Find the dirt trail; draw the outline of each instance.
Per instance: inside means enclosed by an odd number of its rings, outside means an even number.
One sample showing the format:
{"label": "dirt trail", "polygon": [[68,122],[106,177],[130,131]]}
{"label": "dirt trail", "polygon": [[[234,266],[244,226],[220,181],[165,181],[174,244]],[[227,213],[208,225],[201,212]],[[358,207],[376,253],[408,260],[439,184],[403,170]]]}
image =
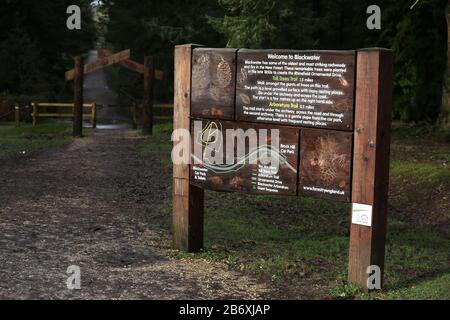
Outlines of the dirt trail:
{"label": "dirt trail", "polygon": [[[170,236],[168,231],[171,171],[163,168],[156,159],[140,155],[137,151],[141,138],[132,130],[97,130],[89,137],[77,140],[60,149],[43,153],[33,158],[13,164],[0,164],[0,299],[79,299],[171,299],[236,298],[259,298],[268,291],[255,280],[230,270],[226,266],[202,261],[186,261],[169,258]],[[69,265],[78,265],[81,269],[81,290],[68,290],[66,286],[67,275],[66,271]]]}

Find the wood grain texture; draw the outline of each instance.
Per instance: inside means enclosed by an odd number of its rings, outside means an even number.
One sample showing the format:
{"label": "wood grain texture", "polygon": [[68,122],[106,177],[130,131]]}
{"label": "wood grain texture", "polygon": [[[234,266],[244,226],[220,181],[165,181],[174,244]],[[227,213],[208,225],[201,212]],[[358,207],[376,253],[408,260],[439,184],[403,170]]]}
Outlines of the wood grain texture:
{"label": "wood grain texture", "polygon": [[234,119],[235,85],[236,65],[236,49],[224,49],[198,48],[193,51],[192,79],[192,97],[191,116],[196,117],[208,117],[232,120]]}
{"label": "wood grain texture", "polygon": [[349,253],[348,281],[367,289],[367,267],[371,265],[378,265],[383,272],[384,266],[385,243],[387,215],[389,167],[390,134],[392,95],[393,71],[393,59],[391,50],[376,49],[359,50],[357,56],[357,67],[355,121],[353,168],[352,202],[373,205],[372,227],[353,224],[351,226]]}
{"label": "wood grain texture", "polygon": [[[117,63],[121,66],[141,74],[144,74],[144,65],[135,61],[130,59],[125,59],[127,60],[120,61]],[[100,58],[104,58],[112,55],[114,54],[110,51],[106,49],[98,49],[98,54]],[[154,72],[154,78],[157,80],[163,80],[164,74],[164,72],[160,70],[155,69]]]}
{"label": "wood grain texture", "polygon": [[73,137],[82,137],[82,132],[83,110],[83,63],[82,58],[79,56],[74,58],[74,96],[73,119]]}
{"label": "wood grain texture", "polygon": [[[298,152],[299,130],[294,128],[261,124],[199,119],[195,119],[191,128],[194,156],[191,168],[191,183],[205,189],[220,191],[231,191],[255,194],[297,195],[298,159]],[[262,162],[270,156],[276,158],[275,162]],[[201,124],[196,127],[195,122]],[[239,143],[242,147],[238,148]]]}
{"label": "wood grain texture", "polygon": [[301,138],[299,192],[300,195],[347,202],[350,202],[351,190],[350,188],[351,182],[352,140],[353,136],[351,132],[341,132],[333,130],[311,129],[301,129]]}
{"label": "wood grain texture", "polygon": [[239,49],[237,56],[236,111],[236,119],[245,121],[260,122],[307,127],[345,130],[352,131],[353,127],[355,63],[355,51],[305,51],[283,50],[255,50]]}
{"label": "wood grain texture", "polygon": [[[177,249],[191,252],[200,250],[203,246],[203,218],[204,194],[203,190],[190,184],[189,177],[189,163],[173,164],[173,246]],[[190,95],[192,51],[195,46],[194,44],[175,46],[175,68],[174,91],[174,129],[185,129],[189,133],[190,125],[190,107],[191,109]],[[174,142],[175,147],[179,142]]]}
{"label": "wood grain texture", "polygon": [[[119,62],[125,60],[127,60],[130,56],[130,49],[127,49],[112,55],[98,59],[91,63],[84,65],[83,72],[84,74],[88,74],[95,71]],[[73,80],[75,76],[75,70],[71,69],[65,73],[65,79],[68,81]]]}

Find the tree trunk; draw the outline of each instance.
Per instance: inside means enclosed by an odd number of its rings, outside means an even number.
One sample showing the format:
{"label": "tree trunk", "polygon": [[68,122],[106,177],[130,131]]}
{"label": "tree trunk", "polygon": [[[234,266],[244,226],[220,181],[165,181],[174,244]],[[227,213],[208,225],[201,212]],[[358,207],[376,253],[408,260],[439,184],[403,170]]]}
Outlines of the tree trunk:
{"label": "tree trunk", "polygon": [[82,57],[79,56],[74,58],[74,67],[75,73],[74,80],[74,96],[73,119],[73,137],[82,137],[83,110],[83,76],[84,69]]}
{"label": "tree trunk", "polygon": [[142,131],[144,135],[152,135],[153,123],[153,85],[154,77],[153,58],[147,55],[144,59],[144,88],[143,111],[143,127]]}

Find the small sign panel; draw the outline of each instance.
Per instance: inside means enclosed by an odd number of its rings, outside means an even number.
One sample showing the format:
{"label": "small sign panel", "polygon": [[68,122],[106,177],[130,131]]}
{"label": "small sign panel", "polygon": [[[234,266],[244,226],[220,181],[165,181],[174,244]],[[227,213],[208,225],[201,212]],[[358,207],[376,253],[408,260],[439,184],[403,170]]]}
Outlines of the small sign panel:
{"label": "small sign panel", "polygon": [[236,119],[255,122],[262,122],[318,128],[337,129],[351,131],[353,126],[355,68],[355,51],[304,51],[282,50],[252,50],[242,49],[238,51],[237,66],[236,101]]}
{"label": "small sign panel", "polygon": [[222,49],[198,48],[193,50],[191,98],[191,116],[196,117],[203,117],[233,120],[234,118],[236,59],[236,49]]}
{"label": "small sign panel", "polygon": [[[192,129],[193,147],[193,163],[191,167],[191,183],[202,188],[219,191],[239,191],[256,194],[297,195],[299,136],[299,130],[294,128],[257,124],[243,123],[213,120],[194,120]],[[196,128],[200,122],[201,126]]]}
{"label": "small sign panel", "polygon": [[352,203],[352,223],[355,224],[366,226],[372,226],[372,206],[370,205],[356,203]]}

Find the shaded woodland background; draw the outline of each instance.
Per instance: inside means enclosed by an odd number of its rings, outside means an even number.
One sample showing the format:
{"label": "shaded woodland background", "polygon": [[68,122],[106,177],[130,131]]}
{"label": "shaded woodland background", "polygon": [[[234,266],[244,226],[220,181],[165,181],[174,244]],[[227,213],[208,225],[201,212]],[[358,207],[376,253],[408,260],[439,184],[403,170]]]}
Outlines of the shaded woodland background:
{"label": "shaded woodland background", "polygon": [[[155,96],[157,102],[171,103],[173,95],[173,46],[184,43],[199,43],[211,47],[279,48],[290,49],[350,49],[379,46],[393,49],[395,57],[394,119],[448,127],[450,122],[449,113],[447,57],[448,25],[446,19],[448,0],[420,0],[411,11],[412,0],[351,1],[347,0],[229,0],[170,1],[133,0],[73,1],[59,0],[23,1],[3,0],[0,5],[0,101],[26,102],[32,99],[39,99],[63,101],[71,99],[71,84],[64,81],[64,71],[73,67],[72,55],[86,54],[88,50],[98,47],[106,47],[115,51],[131,47],[133,59],[142,63],[144,55],[153,55],[157,69],[165,70],[165,79],[156,85]],[[118,67],[110,67],[114,87],[132,97],[141,98],[142,80],[140,76]],[[73,3],[82,7],[82,30],[71,31],[66,28],[66,8]],[[366,26],[367,15],[366,10],[370,4],[380,5],[382,12],[382,30],[368,30]]]}

